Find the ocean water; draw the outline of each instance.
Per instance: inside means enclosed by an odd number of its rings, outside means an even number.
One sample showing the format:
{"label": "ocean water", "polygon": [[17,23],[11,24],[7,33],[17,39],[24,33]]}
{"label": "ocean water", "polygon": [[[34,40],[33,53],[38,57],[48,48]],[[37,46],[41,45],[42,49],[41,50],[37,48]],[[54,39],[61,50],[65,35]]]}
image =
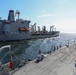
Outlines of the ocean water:
{"label": "ocean water", "polygon": [[60,47],[60,45],[63,46],[68,45],[68,42],[70,44],[75,42],[76,40],[76,34],[68,34],[62,33],[62,35],[61,33],[59,37],[48,38],[44,39],[32,40],[28,42],[28,47],[26,48],[26,52],[25,50],[20,56],[22,57],[22,59],[26,60],[30,59],[31,60],[35,59],[38,55],[39,50],[41,50],[42,53],[48,53],[46,52],[54,50],[54,46],[57,50],[57,46]]}
{"label": "ocean water", "polygon": [[[70,44],[75,42],[76,40],[76,34],[72,34],[60,33],[60,36],[59,37],[55,37],[43,39],[39,39],[29,40],[25,41],[27,40],[18,41],[8,42],[0,42],[0,47],[7,45],[11,45],[11,48],[12,52],[16,55],[15,57],[12,53],[13,59],[13,61],[16,63],[17,60],[19,59],[19,60],[22,59],[20,60],[25,60],[26,61],[35,59],[38,55],[39,50],[41,50],[42,53],[48,53],[46,52],[54,50],[54,46],[57,50],[57,45],[59,48],[59,45],[64,46],[69,43],[70,43]],[[1,61],[3,64],[8,62],[9,60],[10,62],[10,55],[8,54],[9,55],[5,55],[7,56],[3,58],[3,56],[10,50],[7,49],[6,49],[2,50],[2,52],[0,54],[0,59],[3,59]],[[14,60],[16,59],[17,59],[15,62]]]}

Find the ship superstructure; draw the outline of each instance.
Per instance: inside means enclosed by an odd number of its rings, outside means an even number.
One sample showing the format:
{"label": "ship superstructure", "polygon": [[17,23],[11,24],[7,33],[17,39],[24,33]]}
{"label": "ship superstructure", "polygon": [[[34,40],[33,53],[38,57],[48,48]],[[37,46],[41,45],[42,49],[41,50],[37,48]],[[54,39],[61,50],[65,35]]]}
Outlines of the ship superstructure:
{"label": "ship superstructure", "polygon": [[47,38],[55,36],[58,36],[59,35],[59,31],[54,30],[56,31],[52,30],[53,28],[53,26],[50,27],[50,31],[48,31],[50,32],[46,31],[46,27],[44,25],[42,31],[38,25],[38,29],[36,31],[37,26],[36,28],[36,22],[33,26],[32,24],[30,28],[30,22],[32,21],[28,20],[19,19],[20,12],[18,10],[16,13],[18,16],[18,18],[15,22],[15,19],[14,10],[9,10],[8,19],[9,20],[0,20],[0,41],[4,41],[17,40],[29,39],[40,38]]}

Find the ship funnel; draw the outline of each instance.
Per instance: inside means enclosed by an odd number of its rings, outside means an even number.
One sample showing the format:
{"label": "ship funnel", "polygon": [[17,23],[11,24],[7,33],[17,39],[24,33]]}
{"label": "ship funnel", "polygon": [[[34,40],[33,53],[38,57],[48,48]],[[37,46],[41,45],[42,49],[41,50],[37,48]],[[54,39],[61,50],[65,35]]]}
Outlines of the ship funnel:
{"label": "ship funnel", "polygon": [[14,10],[9,10],[8,20],[13,21],[15,21],[14,14]]}

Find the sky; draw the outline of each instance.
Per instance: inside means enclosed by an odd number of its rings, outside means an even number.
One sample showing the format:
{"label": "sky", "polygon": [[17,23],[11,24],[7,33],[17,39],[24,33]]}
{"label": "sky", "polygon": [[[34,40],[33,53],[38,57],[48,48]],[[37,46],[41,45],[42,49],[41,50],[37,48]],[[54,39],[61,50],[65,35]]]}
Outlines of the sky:
{"label": "sky", "polygon": [[[10,10],[14,10],[16,13],[16,10],[19,10],[21,14],[20,13],[20,18],[24,19],[27,20],[25,19],[31,20],[31,24],[37,23],[37,26],[43,27],[41,26],[46,26],[48,30],[50,30],[50,26],[54,25],[57,29],[58,30],[62,33],[76,33],[76,0],[0,0],[0,17],[2,17],[2,19],[7,19],[8,17],[8,11]],[[16,17],[17,19],[17,16]]]}

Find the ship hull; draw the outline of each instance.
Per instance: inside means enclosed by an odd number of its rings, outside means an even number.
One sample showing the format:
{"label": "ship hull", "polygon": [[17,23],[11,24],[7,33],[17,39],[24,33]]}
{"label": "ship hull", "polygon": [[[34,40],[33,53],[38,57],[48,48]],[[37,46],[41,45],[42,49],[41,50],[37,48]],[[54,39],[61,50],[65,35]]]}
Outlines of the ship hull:
{"label": "ship hull", "polygon": [[39,35],[35,34],[28,34],[30,35],[26,34],[16,34],[12,35],[14,34],[10,35],[11,34],[7,35],[0,35],[0,41],[11,41],[24,40],[28,40],[35,39],[48,38],[55,37],[59,36],[59,32],[58,32],[54,34],[37,34]]}

